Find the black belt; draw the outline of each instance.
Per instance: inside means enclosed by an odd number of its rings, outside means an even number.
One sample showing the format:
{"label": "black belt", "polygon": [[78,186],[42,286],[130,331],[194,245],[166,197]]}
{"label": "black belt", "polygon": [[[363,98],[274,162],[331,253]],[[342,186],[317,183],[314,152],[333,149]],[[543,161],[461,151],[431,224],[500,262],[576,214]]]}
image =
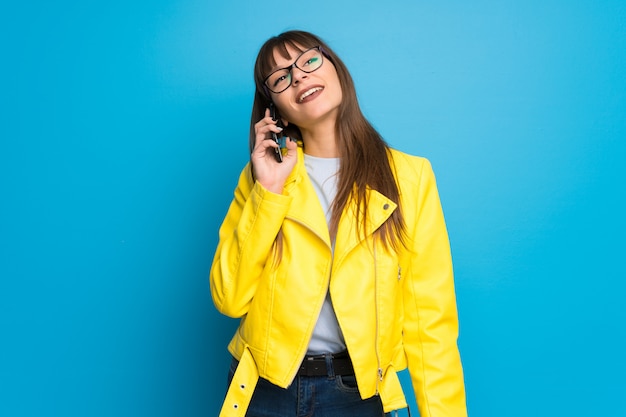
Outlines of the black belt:
{"label": "black belt", "polygon": [[306,356],[299,369],[297,375],[300,376],[326,376],[331,375],[327,366],[326,359],[327,355],[331,357],[333,371],[332,374],[337,375],[354,375],[354,370],[350,359],[347,352],[344,352],[337,354],[317,355],[313,356]]}

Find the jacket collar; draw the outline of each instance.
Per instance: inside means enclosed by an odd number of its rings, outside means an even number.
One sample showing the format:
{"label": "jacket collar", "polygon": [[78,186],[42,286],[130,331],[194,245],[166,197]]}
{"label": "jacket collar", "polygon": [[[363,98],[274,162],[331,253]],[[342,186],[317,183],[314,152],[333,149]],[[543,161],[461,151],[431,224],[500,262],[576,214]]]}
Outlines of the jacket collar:
{"label": "jacket collar", "polygon": [[[294,197],[288,210],[287,217],[302,224],[311,230],[325,242],[330,247],[331,243],[326,218],[316,193],[307,174],[304,162],[304,155],[302,147],[298,145],[298,161],[294,169],[286,181],[285,188],[286,193]],[[350,251],[363,240],[375,232],[389,217],[397,207],[397,204],[376,190],[367,188],[366,195],[368,206],[366,224],[368,228],[357,230],[354,219],[357,211],[356,203],[352,202],[345,207],[339,223],[335,247],[335,257],[340,256]]]}

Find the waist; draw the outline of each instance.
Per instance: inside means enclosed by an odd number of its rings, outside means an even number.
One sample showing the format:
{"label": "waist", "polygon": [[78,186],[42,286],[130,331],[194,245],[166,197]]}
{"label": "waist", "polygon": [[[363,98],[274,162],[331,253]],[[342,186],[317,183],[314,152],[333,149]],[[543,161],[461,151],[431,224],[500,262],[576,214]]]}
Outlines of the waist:
{"label": "waist", "polygon": [[354,370],[349,356],[347,351],[334,354],[311,355],[307,355],[302,362],[297,374],[299,376],[330,376],[330,377],[338,375],[354,375]]}

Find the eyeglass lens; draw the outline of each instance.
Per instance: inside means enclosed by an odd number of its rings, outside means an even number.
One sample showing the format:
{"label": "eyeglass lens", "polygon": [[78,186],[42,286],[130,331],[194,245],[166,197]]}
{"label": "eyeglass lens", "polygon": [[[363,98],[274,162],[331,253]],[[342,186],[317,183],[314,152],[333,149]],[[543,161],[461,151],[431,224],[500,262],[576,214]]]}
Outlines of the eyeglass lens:
{"label": "eyeglass lens", "polygon": [[303,52],[291,67],[280,69],[270,74],[266,80],[267,87],[274,93],[279,93],[287,89],[291,84],[292,80],[292,76],[291,72],[294,65],[303,72],[310,73],[318,69],[322,65],[323,61],[322,55],[318,48],[313,48]]}

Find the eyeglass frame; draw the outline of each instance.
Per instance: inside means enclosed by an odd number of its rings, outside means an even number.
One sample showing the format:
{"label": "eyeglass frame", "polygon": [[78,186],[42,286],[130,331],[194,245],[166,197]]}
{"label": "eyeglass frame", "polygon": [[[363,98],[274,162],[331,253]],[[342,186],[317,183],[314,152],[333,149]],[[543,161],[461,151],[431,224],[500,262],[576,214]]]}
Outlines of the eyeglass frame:
{"label": "eyeglass frame", "polygon": [[[270,97],[270,92],[273,92],[275,94],[279,94],[285,91],[292,85],[293,81],[293,67],[297,68],[305,73],[311,73],[317,71],[323,65],[324,61],[324,57],[329,58],[321,45],[319,45],[307,49],[302,51],[296,58],[292,64],[287,67],[277,69],[271,72],[263,81],[263,86],[267,97]],[[299,59],[307,52],[312,51],[310,50],[317,49],[320,53],[322,57],[322,64],[318,67],[311,71],[307,71],[303,69],[296,65]],[[278,92],[272,91],[267,85],[267,81],[275,72],[287,70],[290,76],[290,82],[288,86],[284,89]]]}

